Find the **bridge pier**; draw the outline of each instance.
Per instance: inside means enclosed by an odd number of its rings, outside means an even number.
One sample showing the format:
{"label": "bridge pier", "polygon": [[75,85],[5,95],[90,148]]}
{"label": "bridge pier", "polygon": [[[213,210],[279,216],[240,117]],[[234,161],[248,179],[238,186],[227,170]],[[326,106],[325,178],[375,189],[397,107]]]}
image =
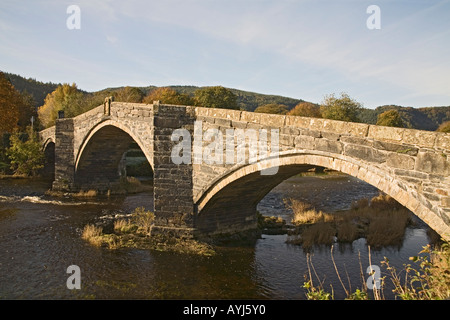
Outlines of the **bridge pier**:
{"label": "bridge pier", "polygon": [[194,222],[193,183],[193,169],[191,163],[187,163],[175,164],[171,158],[171,153],[175,145],[179,141],[172,141],[172,134],[174,130],[183,128],[192,133],[195,119],[194,108],[187,107],[169,106],[154,104],[154,152],[154,197],[155,225],[152,232],[167,234],[179,237],[193,237],[195,233]]}
{"label": "bridge pier", "polygon": [[55,178],[52,187],[53,190],[60,191],[73,191],[75,175],[74,150],[74,122],[72,118],[65,119],[57,119],[55,127]]}

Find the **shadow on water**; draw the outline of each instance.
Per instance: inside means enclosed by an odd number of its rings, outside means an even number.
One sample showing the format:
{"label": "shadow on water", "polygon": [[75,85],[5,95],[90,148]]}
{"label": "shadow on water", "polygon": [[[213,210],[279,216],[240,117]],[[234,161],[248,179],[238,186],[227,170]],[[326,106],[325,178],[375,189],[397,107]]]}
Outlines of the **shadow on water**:
{"label": "shadow on water", "polygon": [[[302,286],[308,271],[306,254],[301,246],[286,243],[287,235],[272,235],[264,234],[251,245],[230,245],[218,247],[216,255],[210,257],[135,249],[123,249],[111,250],[92,246],[81,239],[81,230],[86,224],[95,222],[103,216],[128,212],[139,206],[152,206],[153,197],[151,193],[84,199],[54,198],[44,195],[49,187],[48,182],[36,180],[0,180],[0,298],[7,299],[228,299],[305,299],[305,292]],[[265,215],[277,215],[290,220],[290,214],[283,206],[283,198],[296,196],[312,202],[318,206],[341,209],[359,197],[379,193],[375,188],[347,176],[333,177],[300,177],[296,176],[278,186],[261,201],[257,209]],[[349,244],[334,244],[334,258],[340,271],[347,272],[352,280],[352,288],[357,288],[361,281],[359,256],[365,269],[369,264],[366,239],[359,239]],[[372,264],[379,264],[386,255],[393,264],[402,267],[409,257],[417,254],[429,241],[425,228],[407,229],[402,246],[395,248],[384,248],[372,252]],[[318,246],[313,249],[312,261],[318,275],[325,280],[326,286],[332,285],[337,299],[345,298],[332,264],[329,246]],[[66,287],[67,267],[74,264],[81,269],[81,290],[70,290]]]}

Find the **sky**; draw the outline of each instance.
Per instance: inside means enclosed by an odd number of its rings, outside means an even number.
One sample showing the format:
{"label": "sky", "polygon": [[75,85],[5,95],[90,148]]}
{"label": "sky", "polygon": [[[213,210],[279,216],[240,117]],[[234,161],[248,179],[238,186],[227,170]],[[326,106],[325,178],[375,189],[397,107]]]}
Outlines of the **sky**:
{"label": "sky", "polygon": [[[110,87],[129,86],[170,85],[221,86],[266,94],[278,95],[320,103],[326,95],[345,92],[369,109],[388,104],[416,107],[450,106],[450,0],[345,0],[170,0],[128,1],[102,0],[61,1],[49,0],[0,0],[0,70],[45,82],[77,84],[78,88],[87,91],[95,91]],[[371,5],[376,5],[379,11],[367,10]],[[68,10],[72,4],[78,7],[79,11]]]}

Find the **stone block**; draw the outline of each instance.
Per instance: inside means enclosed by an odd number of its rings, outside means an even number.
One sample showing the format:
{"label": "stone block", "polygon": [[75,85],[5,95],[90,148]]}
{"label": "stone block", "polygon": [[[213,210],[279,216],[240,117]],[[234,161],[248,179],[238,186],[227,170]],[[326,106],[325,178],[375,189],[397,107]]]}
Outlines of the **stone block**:
{"label": "stone block", "polygon": [[294,138],[294,144],[296,148],[305,149],[315,150],[315,144],[317,139],[314,138],[309,136],[299,135]]}
{"label": "stone block", "polygon": [[394,153],[393,154],[392,152],[387,155],[386,164],[391,167],[409,170],[413,170],[415,165],[415,161],[414,157],[402,154]]}
{"label": "stone block", "polygon": [[285,124],[285,117],[284,115],[272,114],[261,114],[260,120],[260,124],[271,127],[283,127]]}
{"label": "stone block", "polygon": [[368,133],[368,137],[371,138],[380,140],[391,141],[401,141],[403,137],[403,134],[406,129],[400,128],[388,127],[382,126],[370,125],[369,128]]}
{"label": "stone block", "polygon": [[214,122],[216,124],[222,127],[231,127],[231,120],[227,119],[220,118],[216,118]]}
{"label": "stone block", "polygon": [[322,131],[320,135],[324,138],[329,140],[336,141],[340,140],[340,134],[332,132]]}
{"label": "stone block", "polygon": [[344,153],[345,155],[366,161],[372,162],[381,163],[386,161],[386,153],[382,151],[377,150],[370,147],[354,145],[349,144],[345,146]]}
{"label": "stone block", "polygon": [[372,144],[373,147],[377,149],[395,152],[397,153],[406,154],[414,156],[418,154],[418,148],[410,145],[406,145],[399,143],[395,143],[377,140],[374,140]]}
{"label": "stone block", "polygon": [[447,156],[440,153],[424,152],[419,152],[417,156],[417,162],[416,160],[415,170],[430,173],[437,174],[441,176],[447,176],[450,172],[450,164],[447,158]]}
{"label": "stone block", "polygon": [[316,138],[321,138],[322,136],[322,135],[320,131],[308,129],[300,128],[301,129],[296,129],[298,130],[300,135],[305,135],[310,136]]}
{"label": "stone block", "polygon": [[318,150],[336,154],[341,154],[343,150],[342,143],[338,141],[334,141],[322,138],[323,139],[316,139],[316,149]]}
{"label": "stone block", "polygon": [[408,144],[412,144],[417,145],[421,147],[426,147],[431,148],[434,146],[437,134],[434,132],[419,130],[407,129],[405,130],[404,130],[402,142]]}
{"label": "stone block", "polygon": [[340,141],[344,143],[348,143],[353,144],[367,146],[372,147],[373,145],[373,140],[367,139],[367,138],[351,136],[344,135],[340,137]]}
{"label": "stone block", "polygon": [[350,122],[346,122],[344,126],[342,134],[343,133],[348,134],[359,137],[365,137],[368,135],[369,125],[367,124],[358,123]]}
{"label": "stone block", "polygon": [[435,147],[439,149],[446,150],[450,150],[450,134],[448,133],[436,133],[436,136]]}
{"label": "stone block", "polygon": [[441,205],[444,207],[448,207],[446,208],[450,207],[450,197],[442,197],[441,200]]}
{"label": "stone block", "polygon": [[303,128],[309,128],[311,120],[312,119],[308,117],[292,116],[286,116],[286,126],[296,127]]}
{"label": "stone block", "polygon": [[244,121],[250,123],[260,123],[261,113],[257,113],[251,112],[242,111],[240,119],[240,121]]}

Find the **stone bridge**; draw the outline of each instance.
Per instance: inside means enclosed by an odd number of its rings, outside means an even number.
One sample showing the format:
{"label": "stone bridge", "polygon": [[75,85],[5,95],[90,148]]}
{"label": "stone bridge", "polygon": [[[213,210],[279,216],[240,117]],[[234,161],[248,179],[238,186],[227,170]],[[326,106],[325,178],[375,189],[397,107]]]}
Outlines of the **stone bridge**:
{"label": "stone bridge", "polygon": [[[257,224],[256,205],[274,187],[289,177],[315,167],[324,167],[345,173],[367,182],[394,198],[425,222],[445,239],[450,241],[450,134],[295,116],[265,114],[242,111],[171,105],[122,103],[106,100],[105,104],[76,117],[57,119],[55,126],[41,132],[42,142],[48,156],[54,155],[54,176],[53,189],[68,191],[95,189],[102,191],[112,190],[124,173],[119,168],[124,155],[133,141],[139,145],[153,170],[155,232],[167,232],[179,236],[189,236],[231,233],[255,228]],[[251,147],[255,134],[260,148]]]}

